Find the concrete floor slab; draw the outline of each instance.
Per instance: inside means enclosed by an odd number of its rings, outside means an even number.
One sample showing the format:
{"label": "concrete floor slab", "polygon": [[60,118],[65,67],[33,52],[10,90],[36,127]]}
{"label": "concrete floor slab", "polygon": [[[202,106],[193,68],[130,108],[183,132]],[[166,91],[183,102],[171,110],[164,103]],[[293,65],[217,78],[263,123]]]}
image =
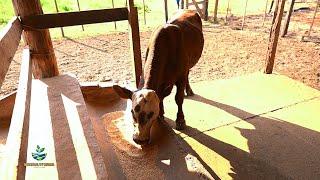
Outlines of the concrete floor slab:
{"label": "concrete floor slab", "polygon": [[[214,173],[221,179],[287,179],[291,178],[296,179],[320,179],[320,152],[319,148],[320,140],[320,113],[319,109],[320,105],[320,98],[315,99],[294,105],[260,116],[239,121],[232,124],[202,133],[198,132],[193,132],[194,136],[183,138],[195,152]],[[192,131],[198,131],[196,128],[188,127]],[[238,109],[233,107],[235,111]],[[232,115],[238,116],[236,113]]]}
{"label": "concrete floor slab", "polygon": [[[200,132],[212,129],[238,121],[240,119],[244,119],[275,110],[316,97],[320,97],[320,92],[301,83],[293,80],[285,76],[273,74],[269,75],[257,72],[252,74],[247,75],[230,79],[229,80],[207,81],[191,84],[192,87],[196,95],[192,97],[186,97],[183,106],[186,122],[191,127],[195,128]],[[165,109],[165,115],[168,119],[175,120],[176,118],[177,107],[174,98],[174,91],[170,96],[166,98],[164,103]],[[175,126],[173,121],[168,121],[171,126]],[[232,115],[237,113],[237,116]]]}

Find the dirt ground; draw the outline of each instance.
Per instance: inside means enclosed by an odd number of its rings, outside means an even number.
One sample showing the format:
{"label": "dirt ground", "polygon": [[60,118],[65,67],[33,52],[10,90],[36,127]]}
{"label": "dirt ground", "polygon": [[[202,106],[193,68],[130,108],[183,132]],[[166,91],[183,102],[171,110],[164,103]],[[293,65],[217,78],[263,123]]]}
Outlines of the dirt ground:
{"label": "dirt ground", "polygon": [[[224,19],[220,18],[220,24],[204,23],[204,28],[205,44],[202,56],[198,64],[192,68],[190,76],[191,83],[206,80],[210,80],[223,79],[264,70],[270,26],[271,16],[268,16],[263,27],[262,24],[263,15],[258,16],[248,16],[246,19],[246,24],[243,31],[238,30],[242,20],[240,17],[230,17],[228,23],[224,23]],[[118,33],[78,39],[73,39],[67,38],[53,41],[55,51],[58,62],[60,73],[70,72],[76,74],[80,81],[120,81],[125,80],[134,81],[134,75],[133,62],[130,57],[128,33]],[[293,15],[293,20],[290,26],[288,37],[280,39],[276,56],[275,65],[275,72],[285,75],[302,82],[312,87],[320,90],[320,41],[316,42],[302,42],[301,37],[309,27],[310,19],[313,15],[313,11],[306,12],[295,12]],[[12,92],[17,87],[22,46],[20,47],[15,56],[0,92],[0,97]],[[151,31],[147,32],[141,32],[141,41],[142,53],[143,59]],[[311,35],[316,41],[320,34],[320,21],[315,21],[314,30]]]}

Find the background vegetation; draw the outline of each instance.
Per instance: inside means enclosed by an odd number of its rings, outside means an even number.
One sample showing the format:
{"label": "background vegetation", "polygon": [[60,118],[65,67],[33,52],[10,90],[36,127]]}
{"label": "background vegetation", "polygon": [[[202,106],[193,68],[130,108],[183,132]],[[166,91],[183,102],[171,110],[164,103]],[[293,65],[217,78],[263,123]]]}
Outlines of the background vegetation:
{"label": "background vegetation", "polygon": [[[139,11],[140,30],[145,31],[158,25],[164,23],[164,8],[162,0],[145,0],[146,6],[146,25],[144,24],[143,11],[143,5],[142,0],[135,0],[135,3]],[[105,23],[89,25],[84,25],[85,31],[82,31],[81,26],[68,27],[64,28],[65,35],[71,37],[88,36],[100,34],[104,33],[121,32],[127,31],[128,25],[126,21],[117,22],[117,28],[116,30],[113,23]],[[0,0],[0,30],[14,15],[14,11],[12,5],[12,0]],[[112,0],[79,0],[80,4],[82,10],[108,8],[112,8]],[[258,14],[264,13],[266,0],[248,0],[247,15]],[[76,0],[57,0],[58,7],[60,12],[77,11],[78,9]],[[230,0],[230,6],[229,11],[236,16],[242,16],[246,0]],[[56,11],[54,4],[54,0],[40,0],[44,11],[44,13],[55,13]],[[227,10],[228,0],[219,0],[219,8],[218,15],[223,17]],[[176,0],[168,0],[169,14],[170,15],[177,10]],[[50,30],[53,38],[57,38],[61,37],[60,28]],[[115,7],[124,7],[127,0],[114,0]],[[209,0],[209,16],[211,15],[214,8],[214,0]],[[269,4],[268,9],[272,0],[268,0]]]}

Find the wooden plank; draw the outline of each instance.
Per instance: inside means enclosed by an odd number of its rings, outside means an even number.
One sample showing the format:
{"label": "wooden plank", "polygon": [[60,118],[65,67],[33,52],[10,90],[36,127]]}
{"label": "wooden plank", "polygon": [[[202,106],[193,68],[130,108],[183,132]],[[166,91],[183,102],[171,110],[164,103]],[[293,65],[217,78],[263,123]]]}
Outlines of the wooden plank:
{"label": "wooden plank", "polygon": [[22,23],[24,28],[29,29],[27,28],[36,29],[45,29],[50,28],[70,26],[86,24],[99,23],[116,21],[127,20],[128,18],[128,12],[127,8],[116,8],[112,9],[108,9],[94,10],[75,12],[69,12],[53,14],[46,14],[30,16],[22,18]]}
{"label": "wooden plank", "polygon": [[101,103],[110,102],[117,100],[121,99],[120,98],[115,92],[113,89],[113,83],[101,82],[82,82],[84,83],[80,83],[80,87],[85,100],[89,102]]}
{"label": "wooden plank", "polygon": [[23,56],[19,80],[18,90],[16,95],[15,104],[12,117],[8,135],[6,143],[5,156],[4,160],[1,165],[0,172],[0,179],[17,179],[18,173],[23,173],[24,166],[22,161],[20,160],[24,158],[20,156],[20,151],[23,151],[24,146],[23,145],[24,138],[23,134],[25,129],[28,125],[29,117],[30,104],[31,90],[31,81],[32,77],[31,70],[31,63],[29,49],[25,49],[23,52]]}
{"label": "wooden plank", "polygon": [[13,92],[1,98],[0,99],[0,121],[7,121],[9,122],[11,120],[14,106],[16,95],[16,91]]}
{"label": "wooden plank", "polygon": [[0,60],[0,90],[6,74],[13,58],[18,47],[21,37],[22,30],[19,19],[17,17],[13,17],[0,33],[0,55],[1,53]]}
{"label": "wooden plank", "polygon": [[266,66],[265,73],[270,74],[272,73],[273,69],[275,56],[277,48],[278,41],[280,32],[281,23],[284,9],[285,1],[286,0],[277,0],[280,1],[278,4],[277,12],[275,16],[274,22],[272,25],[271,31],[270,33],[268,49],[266,60]]}
{"label": "wooden plank", "polygon": [[135,8],[134,5],[133,0],[127,0],[128,5],[128,9],[129,33],[130,31],[129,36],[131,43],[130,43],[134,61],[135,71],[136,86],[138,87],[142,73],[142,67],[141,52],[139,28],[138,19],[138,14],[136,6]]}
{"label": "wooden plank", "polygon": [[286,15],[285,24],[283,28],[282,34],[281,36],[283,37],[287,34],[290,21],[294,5],[295,1],[296,0],[291,0],[289,10],[288,10]]}
{"label": "wooden plank", "polygon": [[[30,47],[33,66],[33,76],[36,78],[42,78],[51,77],[55,76],[59,74],[57,62],[54,52],[53,46],[48,28],[44,30],[33,30],[23,31],[24,40],[26,44]],[[19,15],[22,19],[28,16],[32,16],[36,15],[43,14],[43,11],[39,0],[30,0],[26,1],[18,0],[12,0],[12,1],[16,15]]]}
{"label": "wooden plank", "polygon": [[[101,152],[94,132],[92,123],[89,117],[83,97],[78,82],[75,77],[68,75],[63,75],[50,78],[32,81],[32,89],[30,113],[30,119],[27,160],[28,163],[48,163],[53,166],[41,167],[43,168],[28,166],[26,168],[26,179],[40,179],[44,177],[49,177],[52,179],[108,179],[107,173]],[[41,161],[37,161],[32,157],[32,153],[36,153],[37,145],[45,149],[44,153],[47,153],[46,158]]]}

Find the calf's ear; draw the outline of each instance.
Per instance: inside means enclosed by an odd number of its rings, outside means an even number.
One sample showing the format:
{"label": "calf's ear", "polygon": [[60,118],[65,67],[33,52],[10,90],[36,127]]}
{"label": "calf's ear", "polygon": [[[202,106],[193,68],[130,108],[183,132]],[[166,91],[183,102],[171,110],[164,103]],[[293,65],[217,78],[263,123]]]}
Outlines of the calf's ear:
{"label": "calf's ear", "polygon": [[117,85],[113,85],[113,88],[116,93],[122,98],[127,99],[132,99],[132,96],[133,92],[125,88],[121,87]]}

